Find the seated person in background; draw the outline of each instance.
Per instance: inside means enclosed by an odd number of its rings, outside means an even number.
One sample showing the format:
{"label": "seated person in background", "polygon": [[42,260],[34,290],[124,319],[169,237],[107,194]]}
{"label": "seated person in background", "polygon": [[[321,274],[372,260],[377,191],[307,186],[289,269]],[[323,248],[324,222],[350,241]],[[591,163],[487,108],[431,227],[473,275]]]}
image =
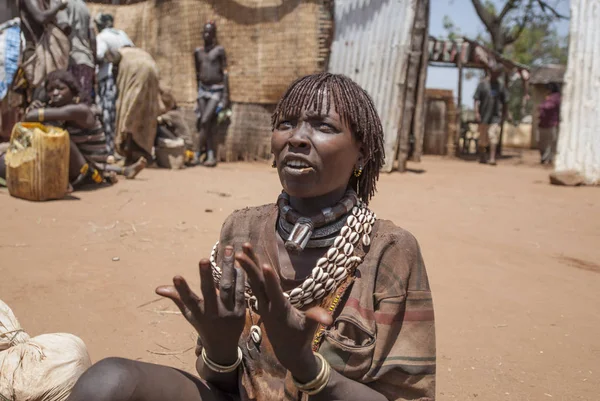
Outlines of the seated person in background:
{"label": "seated person in background", "polygon": [[178,107],[175,99],[170,92],[160,87],[159,108],[161,113],[157,119],[158,126],[156,141],[158,145],[159,139],[167,139],[171,140],[182,139],[185,145],[185,156],[186,164],[190,164],[194,158],[193,146],[193,142],[191,134],[182,112]]}
{"label": "seated person in background", "polygon": [[141,157],[135,164],[124,168],[106,163],[108,156],[105,136],[102,125],[97,119],[91,107],[86,103],[83,92],[72,74],[65,70],[51,72],[46,79],[45,88],[50,100],[47,107],[40,102],[34,102],[28,110],[23,121],[36,122],[57,126],[69,132],[70,136],[70,156],[69,179],[73,187],[87,183],[116,182],[116,174],[120,174],[130,179],[134,178],[146,166],[147,160]]}

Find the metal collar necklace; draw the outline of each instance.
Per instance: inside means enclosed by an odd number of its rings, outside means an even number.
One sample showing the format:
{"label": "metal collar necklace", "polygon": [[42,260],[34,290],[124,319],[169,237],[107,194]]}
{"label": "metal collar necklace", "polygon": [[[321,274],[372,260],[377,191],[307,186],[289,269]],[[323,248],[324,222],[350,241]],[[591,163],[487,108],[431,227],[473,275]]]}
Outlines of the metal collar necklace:
{"label": "metal collar necklace", "polygon": [[[277,203],[279,210],[279,222],[277,226],[279,233],[285,241],[285,246],[288,251],[293,252],[300,252],[306,247],[313,236],[315,230],[329,225],[336,226],[338,222],[356,206],[358,202],[358,197],[356,193],[353,189],[348,189],[343,197],[336,205],[324,209],[319,213],[311,217],[305,217],[300,214],[290,206],[290,202],[289,195],[283,191],[280,195]],[[310,247],[317,247],[330,245],[331,244],[323,245],[326,241],[319,240],[319,244],[313,243]],[[324,230],[319,230],[318,236],[322,239],[324,232],[330,231],[326,229]],[[287,228],[285,222],[293,224],[291,232]],[[330,232],[327,235],[335,234]]]}

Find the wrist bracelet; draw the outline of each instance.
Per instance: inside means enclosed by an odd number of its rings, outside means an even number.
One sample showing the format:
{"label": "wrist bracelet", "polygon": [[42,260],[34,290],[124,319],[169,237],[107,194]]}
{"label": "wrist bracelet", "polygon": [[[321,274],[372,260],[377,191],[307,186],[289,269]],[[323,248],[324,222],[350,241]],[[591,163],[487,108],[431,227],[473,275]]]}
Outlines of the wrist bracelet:
{"label": "wrist bracelet", "polygon": [[324,358],[323,356],[315,352],[314,354],[321,362],[321,368],[316,378],[307,383],[303,384],[298,382],[294,377],[293,380],[294,384],[298,389],[298,390],[309,395],[314,395],[322,391],[327,385],[329,381],[331,374],[331,368],[328,362]]}
{"label": "wrist bracelet", "polygon": [[216,363],[208,358],[206,354],[205,348],[202,349],[201,356],[204,363],[209,369],[215,372],[220,373],[227,373],[235,371],[242,361],[243,357],[241,350],[238,345],[237,350],[238,356],[236,362],[233,364],[228,366],[226,365],[221,365]]}
{"label": "wrist bracelet", "polygon": [[39,108],[38,111],[38,118],[39,122],[43,122],[44,120],[44,110],[43,108]]}

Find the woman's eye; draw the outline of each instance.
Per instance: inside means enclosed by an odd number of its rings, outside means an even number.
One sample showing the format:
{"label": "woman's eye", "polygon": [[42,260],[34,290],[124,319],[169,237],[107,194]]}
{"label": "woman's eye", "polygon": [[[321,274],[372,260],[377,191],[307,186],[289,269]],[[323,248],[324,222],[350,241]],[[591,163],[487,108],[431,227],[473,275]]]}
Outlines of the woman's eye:
{"label": "woman's eye", "polygon": [[336,128],[326,123],[321,123],[318,128],[321,132],[332,133],[337,132]]}
{"label": "woman's eye", "polygon": [[293,128],[293,124],[289,121],[282,121],[284,122],[280,122],[277,127],[278,130],[284,130]]}

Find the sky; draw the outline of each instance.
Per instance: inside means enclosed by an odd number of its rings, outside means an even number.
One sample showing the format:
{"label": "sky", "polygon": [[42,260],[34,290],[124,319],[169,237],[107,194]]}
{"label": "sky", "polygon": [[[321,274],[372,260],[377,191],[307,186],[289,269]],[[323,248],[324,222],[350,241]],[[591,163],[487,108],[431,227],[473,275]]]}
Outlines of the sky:
{"label": "sky", "polygon": [[[443,27],[443,20],[445,15],[448,15],[454,22],[464,36],[474,38],[480,33],[485,32],[482,24],[474,9],[471,0],[431,0],[431,5],[429,35],[442,38],[446,37],[447,33]],[[458,75],[458,70],[454,68],[430,67],[428,69],[426,88],[449,89],[454,91],[455,102],[457,97]],[[472,97],[475,91],[477,84],[477,77],[470,80],[463,79],[463,95],[462,104],[471,107],[473,102]],[[569,0],[555,0],[557,5],[555,9],[564,15],[569,15]],[[568,34],[569,28],[569,21],[562,21],[556,23],[559,34],[564,35]],[[497,5],[501,5],[505,4],[507,0],[493,0]],[[554,4],[550,0],[549,4]]]}

